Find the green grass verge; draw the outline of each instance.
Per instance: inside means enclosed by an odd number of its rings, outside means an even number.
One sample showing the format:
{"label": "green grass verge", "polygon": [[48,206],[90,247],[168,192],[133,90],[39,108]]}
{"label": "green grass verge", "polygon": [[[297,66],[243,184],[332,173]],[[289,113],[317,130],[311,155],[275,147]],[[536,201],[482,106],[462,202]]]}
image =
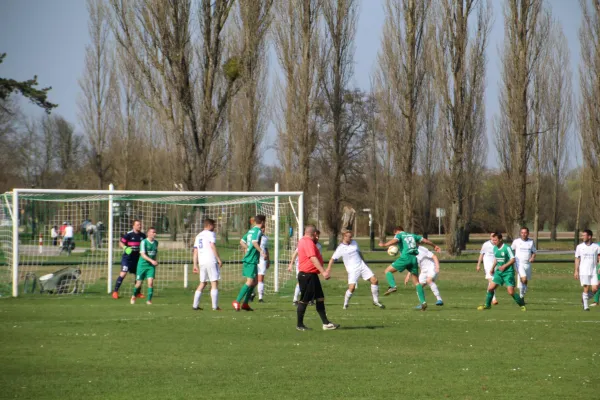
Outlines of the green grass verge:
{"label": "green grass verge", "polygon": [[[403,288],[382,300],[388,308],[380,311],[371,305],[368,284],[361,282],[348,310],[341,310],[345,285],[343,266],[336,267],[333,279],[324,283],[329,318],[343,326],[339,331],[323,332],[314,308],[308,308],[306,324],[315,330],[301,333],[294,330],[296,314],[291,304],[291,284],[280,294],[267,296],[265,304],[255,304],[256,312],[234,312],[230,305],[236,291],[221,291],[222,312],[191,311],[192,290],[161,290],[150,307],[141,302],[132,307],[126,298],[116,301],[105,295],[63,296],[36,296],[0,300],[0,385],[3,398],[84,399],[179,399],[202,398],[291,399],[295,398],[360,399],[370,398],[391,399],[456,399],[507,398],[544,399],[593,398],[597,396],[596,372],[600,363],[594,333],[600,321],[597,308],[586,314],[581,309],[579,284],[571,277],[571,264],[536,264],[528,296],[528,312],[521,312],[503,290],[497,294],[501,304],[488,311],[478,312],[475,307],[485,299],[485,282],[482,275],[473,274],[471,264],[445,264],[438,283],[446,306],[434,307],[430,290],[425,290],[431,306],[426,313],[411,309],[418,302],[413,288]],[[374,270],[382,280],[382,266]],[[201,300],[206,309],[209,300],[207,296]],[[129,285],[122,290],[128,295]]]}

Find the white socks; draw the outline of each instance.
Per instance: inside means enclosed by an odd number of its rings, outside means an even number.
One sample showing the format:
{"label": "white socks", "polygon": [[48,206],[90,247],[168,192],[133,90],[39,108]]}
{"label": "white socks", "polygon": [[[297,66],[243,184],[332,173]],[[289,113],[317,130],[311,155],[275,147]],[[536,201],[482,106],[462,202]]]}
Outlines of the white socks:
{"label": "white socks", "polygon": [[431,282],[429,285],[432,292],[436,297],[437,300],[442,300],[441,296],[440,295],[439,290],[435,282]]}
{"label": "white socks", "polygon": [[200,291],[196,290],[195,293],[193,303],[193,308],[198,308],[199,306],[200,300],[202,293],[202,291]]}
{"label": "white socks", "polygon": [[375,303],[379,303],[379,286],[377,285],[371,285],[371,290],[374,304]]}
{"label": "white socks", "polygon": [[519,289],[520,293],[520,297],[523,298],[525,295],[527,291],[527,285],[522,283],[519,280],[520,285]]}
{"label": "white socks", "polygon": [[348,290],[347,290],[345,294],[344,303],[344,307],[348,306],[350,298],[351,298],[353,293]]}
{"label": "white socks", "polygon": [[583,292],[582,295],[583,305],[584,309],[587,309],[588,307],[588,293]]}
{"label": "white socks", "polygon": [[[218,306],[218,289],[212,289],[210,292],[212,303],[212,308],[217,310]],[[194,296],[193,304],[193,308],[198,308],[199,306],[202,293],[202,291],[200,291],[196,290]]]}
{"label": "white socks", "polygon": [[218,289],[211,289],[210,295],[211,293],[212,306],[213,310],[217,309],[218,307]]}
{"label": "white socks", "polygon": [[300,293],[300,289],[298,283],[295,288],[293,300],[293,302],[297,302],[299,298]]}
{"label": "white socks", "polygon": [[259,300],[263,299],[264,291],[264,282],[258,282],[258,287],[257,285]]}

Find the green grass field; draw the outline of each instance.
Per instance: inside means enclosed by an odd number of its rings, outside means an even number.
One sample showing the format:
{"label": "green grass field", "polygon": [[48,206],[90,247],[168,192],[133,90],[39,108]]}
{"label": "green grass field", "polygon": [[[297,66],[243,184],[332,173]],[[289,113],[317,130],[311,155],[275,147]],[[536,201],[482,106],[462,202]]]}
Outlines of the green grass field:
{"label": "green grass field", "polygon": [[[184,399],[201,398],[224,399],[292,399],[296,398],[351,399],[381,398],[386,399],[563,399],[596,398],[598,394],[597,371],[600,364],[600,352],[596,343],[600,308],[584,313],[580,305],[580,287],[572,277],[572,264],[536,264],[528,298],[528,311],[523,313],[503,291],[498,294],[500,304],[489,311],[475,311],[485,297],[485,280],[467,264],[444,264],[438,283],[446,305],[435,308],[432,293],[425,289],[431,306],[425,313],[412,310],[418,301],[413,287],[403,288],[388,297],[381,297],[388,309],[380,310],[371,305],[369,285],[361,282],[348,310],[341,310],[345,285],[343,266],[338,266],[332,279],[324,283],[329,318],[343,327],[337,331],[323,331],[315,309],[309,306],[305,323],[314,330],[300,333],[294,329],[296,314],[291,302],[292,282],[280,294],[267,296],[265,304],[254,304],[256,312],[234,312],[230,305],[237,292],[221,291],[222,312],[191,311],[192,291],[172,289],[158,293],[151,307],[141,301],[134,306],[129,305],[130,281],[123,286],[124,299],[114,300],[107,295],[59,296],[42,295],[0,300],[0,398],[43,399]],[[383,267],[375,267],[375,272],[383,281]],[[210,299],[206,295],[201,301],[206,309]]]}

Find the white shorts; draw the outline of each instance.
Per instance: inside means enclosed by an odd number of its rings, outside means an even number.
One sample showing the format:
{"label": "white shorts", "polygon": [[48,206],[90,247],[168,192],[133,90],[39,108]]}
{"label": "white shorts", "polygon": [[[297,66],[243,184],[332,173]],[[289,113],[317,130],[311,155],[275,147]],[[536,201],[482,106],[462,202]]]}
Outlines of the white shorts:
{"label": "white shorts", "polygon": [[257,275],[263,275],[263,277],[266,273],[267,267],[266,261],[264,260],[260,260],[257,266]]}
{"label": "white shorts", "polygon": [[436,271],[422,270],[420,274],[419,275],[419,283],[422,285],[427,283],[427,278],[431,278],[434,281],[436,281],[437,277],[437,273],[434,272]]}
{"label": "white shorts", "polygon": [[598,284],[598,276],[599,275],[596,274],[592,275],[579,275],[581,286],[587,285],[588,286],[597,286]]}
{"label": "white shorts", "polygon": [[372,278],[374,274],[370,268],[363,262],[361,266],[348,272],[348,284],[357,284],[359,277],[366,281]]}
{"label": "white shorts", "polygon": [[531,272],[532,268],[531,263],[518,263],[517,261],[517,268],[518,276],[521,277],[526,277],[527,281],[531,279]]}
{"label": "white shorts", "polygon": [[491,272],[493,265],[493,263],[488,263],[484,262],[485,279],[488,280],[493,278],[493,274]]}
{"label": "white shorts", "polygon": [[211,282],[220,280],[220,272],[219,268],[218,263],[214,263],[200,264],[200,282]]}

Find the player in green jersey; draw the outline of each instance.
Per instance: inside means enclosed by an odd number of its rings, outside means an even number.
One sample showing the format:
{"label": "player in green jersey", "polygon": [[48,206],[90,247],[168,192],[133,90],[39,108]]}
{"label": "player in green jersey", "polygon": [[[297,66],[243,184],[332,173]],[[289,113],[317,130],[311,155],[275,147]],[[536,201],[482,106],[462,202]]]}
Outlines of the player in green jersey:
{"label": "player in green jersey", "polygon": [[386,278],[389,284],[389,288],[384,294],[386,296],[398,290],[393,273],[406,270],[410,272],[420,303],[419,309],[424,311],[427,307],[424,291],[422,286],[419,282],[419,266],[417,258],[418,253],[418,245],[422,243],[433,247],[434,251],[439,252],[441,249],[428,239],[416,234],[405,232],[402,226],[399,226],[394,229],[394,238],[385,243],[379,242],[379,247],[388,247],[394,245],[398,245],[400,257],[385,269]]}
{"label": "player in green jersey", "polygon": [[478,307],[478,310],[486,310],[491,308],[491,304],[495,293],[496,288],[500,285],[506,286],[508,293],[521,308],[522,311],[526,311],[523,299],[514,291],[515,281],[515,270],[514,272],[515,257],[512,248],[503,242],[501,233],[496,233],[492,235],[492,244],[494,244],[494,250],[495,260],[491,271],[493,278],[488,287],[485,304]]}
{"label": "player in green jersey", "polygon": [[257,267],[260,257],[266,257],[265,252],[260,247],[260,243],[262,235],[262,230],[265,224],[266,218],[264,215],[258,215],[254,217],[255,226],[244,235],[240,241],[241,246],[247,250],[243,258],[243,275],[246,279],[246,283],[242,286],[236,300],[231,303],[236,311],[243,309],[247,311],[253,311],[248,304],[254,288],[257,282]]}
{"label": "player in green jersey", "polygon": [[158,248],[159,242],[155,240],[156,234],[156,230],[153,226],[147,229],[147,237],[143,239],[140,245],[140,257],[138,261],[136,273],[136,280],[132,296],[130,300],[131,304],[135,304],[136,296],[140,293],[142,282],[146,279],[148,279],[148,285],[147,300],[146,304],[151,305],[152,303],[153,291],[153,284],[155,277],[155,269],[158,264],[157,258],[158,254]]}

